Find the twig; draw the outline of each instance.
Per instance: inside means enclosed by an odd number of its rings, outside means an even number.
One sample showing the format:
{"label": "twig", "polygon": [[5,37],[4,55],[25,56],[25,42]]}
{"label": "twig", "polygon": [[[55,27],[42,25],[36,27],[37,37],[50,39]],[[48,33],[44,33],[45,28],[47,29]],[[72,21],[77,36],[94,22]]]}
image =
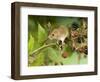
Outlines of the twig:
{"label": "twig", "polygon": [[30,53],[30,55],[32,55],[41,50],[48,47],[56,45],[55,43],[50,43],[52,44],[44,45],[41,47],[37,49]]}

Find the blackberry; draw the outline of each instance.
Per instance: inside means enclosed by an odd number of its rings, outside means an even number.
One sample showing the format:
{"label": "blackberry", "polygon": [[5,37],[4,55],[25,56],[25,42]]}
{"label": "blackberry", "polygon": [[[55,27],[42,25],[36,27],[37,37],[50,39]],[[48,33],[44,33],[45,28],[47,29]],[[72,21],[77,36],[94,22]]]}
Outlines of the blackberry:
{"label": "blackberry", "polygon": [[72,24],[72,30],[77,30],[79,28],[79,24],[75,22],[73,23]]}
{"label": "blackberry", "polygon": [[78,37],[77,40],[78,43],[80,43],[84,42],[84,38],[82,37]]}
{"label": "blackberry", "polygon": [[87,56],[88,53],[88,50],[86,45],[85,48],[84,52]]}

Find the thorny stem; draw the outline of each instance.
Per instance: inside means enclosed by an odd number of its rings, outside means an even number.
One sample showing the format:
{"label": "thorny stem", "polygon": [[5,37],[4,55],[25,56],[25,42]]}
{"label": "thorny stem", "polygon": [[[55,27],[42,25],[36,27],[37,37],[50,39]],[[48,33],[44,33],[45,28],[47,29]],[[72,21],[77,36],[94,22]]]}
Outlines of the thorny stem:
{"label": "thorny stem", "polygon": [[52,44],[44,45],[41,47],[37,49],[30,53],[30,55],[32,55],[39,51],[40,51],[45,48],[56,45],[55,43],[50,43]]}

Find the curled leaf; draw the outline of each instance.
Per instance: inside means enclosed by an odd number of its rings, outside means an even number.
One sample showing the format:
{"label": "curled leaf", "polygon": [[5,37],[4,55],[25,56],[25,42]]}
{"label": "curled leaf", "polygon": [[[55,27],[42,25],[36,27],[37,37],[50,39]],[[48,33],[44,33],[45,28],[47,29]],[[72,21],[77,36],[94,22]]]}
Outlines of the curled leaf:
{"label": "curled leaf", "polygon": [[38,25],[38,42],[40,43],[46,40],[47,36],[47,34],[44,28],[39,24]]}
{"label": "curled leaf", "polygon": [[28,53],[32,52],[34,48],[34,36],[33,38],[31,34],[29,35],[28,48]]}

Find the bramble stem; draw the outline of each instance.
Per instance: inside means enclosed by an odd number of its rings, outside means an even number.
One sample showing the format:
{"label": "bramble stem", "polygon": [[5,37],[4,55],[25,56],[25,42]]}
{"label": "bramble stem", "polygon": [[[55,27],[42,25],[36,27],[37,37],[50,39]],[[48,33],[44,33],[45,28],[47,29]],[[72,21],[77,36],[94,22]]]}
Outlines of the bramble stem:
{"label": "bramble stem", "polygon": [[55,43],[50,43],[52,44],[44,45],[41,47],[37,49],[30,53],[30,55],[32,55],[41,50],[48,47],[56,45]]}

